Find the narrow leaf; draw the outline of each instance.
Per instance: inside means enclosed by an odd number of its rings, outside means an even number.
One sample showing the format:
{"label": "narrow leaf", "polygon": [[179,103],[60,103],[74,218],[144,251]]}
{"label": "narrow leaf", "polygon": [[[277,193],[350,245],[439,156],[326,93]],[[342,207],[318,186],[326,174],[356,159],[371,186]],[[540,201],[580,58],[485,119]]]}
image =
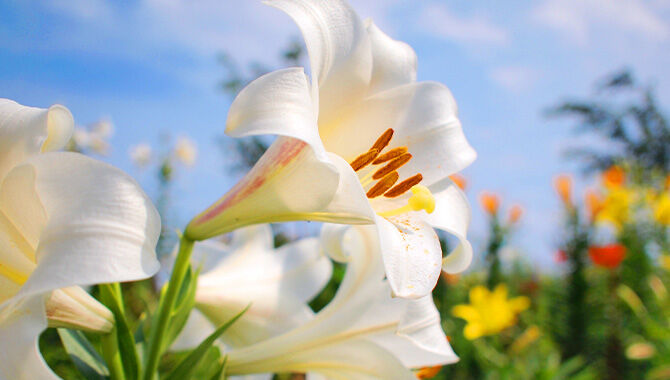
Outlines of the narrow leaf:
{"label": "narrow leaf", "polygon": [[65,349],[75,366],[85,379],[109,379],[109,371],[104,361],[82,332],[58,327],[57,331]]}
{"label": "narrow leaf", "polygon": [[199,363],[204,356],[205,353],[223,333],[245,313],[249,309],[250,305],[249,305],[210,335],[184,359],[182,361],[175,370],[170,373],[166,380],[181,380],[189,378],[196,369]]}

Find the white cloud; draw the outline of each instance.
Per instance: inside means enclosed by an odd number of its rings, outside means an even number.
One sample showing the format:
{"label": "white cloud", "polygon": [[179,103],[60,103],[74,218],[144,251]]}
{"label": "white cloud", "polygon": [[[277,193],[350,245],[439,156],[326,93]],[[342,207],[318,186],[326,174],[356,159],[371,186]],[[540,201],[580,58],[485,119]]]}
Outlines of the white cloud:
{"label": "white cloud", "polygon": [[540,77],[540,73],[536,70],[532,68],[524,66],[503,66],[491,69],[490,76],[493,81],[507,90],[513,93],[519,93],[527,91],[531,89]]}
{"label": "white cloud", "polygon": [[548,0],[531,10],[531,18],[537,23],[557,30],[573,41],[581,45],[586,45],[591,42],[593,33],[596,28],[605,28],[610,31],[634,33],[649,40],[658,41],[663,41],[670,37],[670,27],[667,22],[660,18],[654,8],[659,6],[642,0]]}
{"label": "white cloud", "polygon": [[455,14],[443,4],[431,4],[424,7],[421,12],[418,21],[421,27],[427,32],[434,35],[461,43],[479,43],[501,45],[508,43],[510,38],[508,32],[504,29],[494,24],[485,17],[479,15],[464,17]]}

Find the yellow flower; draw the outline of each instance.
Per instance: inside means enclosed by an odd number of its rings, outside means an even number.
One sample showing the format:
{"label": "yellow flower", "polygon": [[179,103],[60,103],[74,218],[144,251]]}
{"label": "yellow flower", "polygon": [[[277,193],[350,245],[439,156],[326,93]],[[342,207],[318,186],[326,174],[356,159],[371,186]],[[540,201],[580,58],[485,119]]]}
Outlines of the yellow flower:
{"label": "yellow flower", "polygon": [[623,187],[609,189],[610,190],[603,201],[602,207],[598,213],[596,219],[599,222],[610,222],[619,229],[624,224],[630,221],[632,215],[631,210],[632,206],[635,201],[635,195],[633,191]]}
{"label": "yellow flower", "polygon": [[670,271],[670,254],[664,254],[666,255],[661,255],[660,261],[661,263],[661,265],[665,270]]}
{"label": "yellow flower", "polygon": [[492,293],[485,287],[480,285],[471,289],[469,294],[470,304],[463,304],[455,306],[452,310],[452,314],[457,317],[466,320],[467,324],[464,330],[464,334],[467,339],[473,340],[486,335],[494,335],[515,324],[518,314],[530,306],[530,302],[529,298],[524,296],[507,299],[508,291],[506,285],[500,283]]}
{"label": "yellow flower", "polygon": [[670,195],[667,191],[657,198],[653,205],[653,214],[654,220],[660,224],[667,226],[670,225]]}

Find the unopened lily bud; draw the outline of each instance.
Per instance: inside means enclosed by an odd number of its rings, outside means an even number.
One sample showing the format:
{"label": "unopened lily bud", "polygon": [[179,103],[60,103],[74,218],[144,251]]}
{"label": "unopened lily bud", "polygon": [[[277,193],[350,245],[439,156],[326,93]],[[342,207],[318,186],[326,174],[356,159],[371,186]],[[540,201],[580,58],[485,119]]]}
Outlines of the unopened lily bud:
{"label": "unopened lily bud", "polygon": [[522,215],[523,215],[523,208],[518,205],[514,205],[510,208],[509,213],[509,223],[511,224],[515,224],[520,220]]}
{"label": "unopened lily bud", "polygon": [[74,286],[55,290],[46,302],[46,311],[49,327],[62,327],[81,330],[90,332],[105,333],[111,331],[114,325],[114,316],[107,308],[80,287]]}
{"label": "unopened lily bud", "polygon": [[644,342],[638,342],[631,345],[627,347],[626,352],[626,358],[633,360],[645,360],[650,358],[654,356],[656,352],[656,350],[654,346],[648,343]]}
{"label": "unopened lily bud", "polygon": [[554,186],[561,200],[564,204],[568,208],[572,207],[572,179],[568,174],[563,174],[558,176],[554,180]]}

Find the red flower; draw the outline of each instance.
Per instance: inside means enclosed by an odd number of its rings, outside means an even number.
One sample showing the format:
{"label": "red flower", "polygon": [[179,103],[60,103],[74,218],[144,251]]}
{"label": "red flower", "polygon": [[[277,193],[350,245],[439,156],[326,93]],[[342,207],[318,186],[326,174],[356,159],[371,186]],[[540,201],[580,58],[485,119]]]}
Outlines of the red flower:
{"label": "red flower", "polygon": [[566,262],[568,259],[567,254],[562,250],[557,250],[554,257],[555,262],[560,263]]}
{"label": "red flower", "polygon": [[593,246],[589,248],[589,256],[595,265],[611,269],[616,268],[622,261],[625,257],[626,253],[626,248],[620,244],[608,244],[610,245],[598,246]]}

